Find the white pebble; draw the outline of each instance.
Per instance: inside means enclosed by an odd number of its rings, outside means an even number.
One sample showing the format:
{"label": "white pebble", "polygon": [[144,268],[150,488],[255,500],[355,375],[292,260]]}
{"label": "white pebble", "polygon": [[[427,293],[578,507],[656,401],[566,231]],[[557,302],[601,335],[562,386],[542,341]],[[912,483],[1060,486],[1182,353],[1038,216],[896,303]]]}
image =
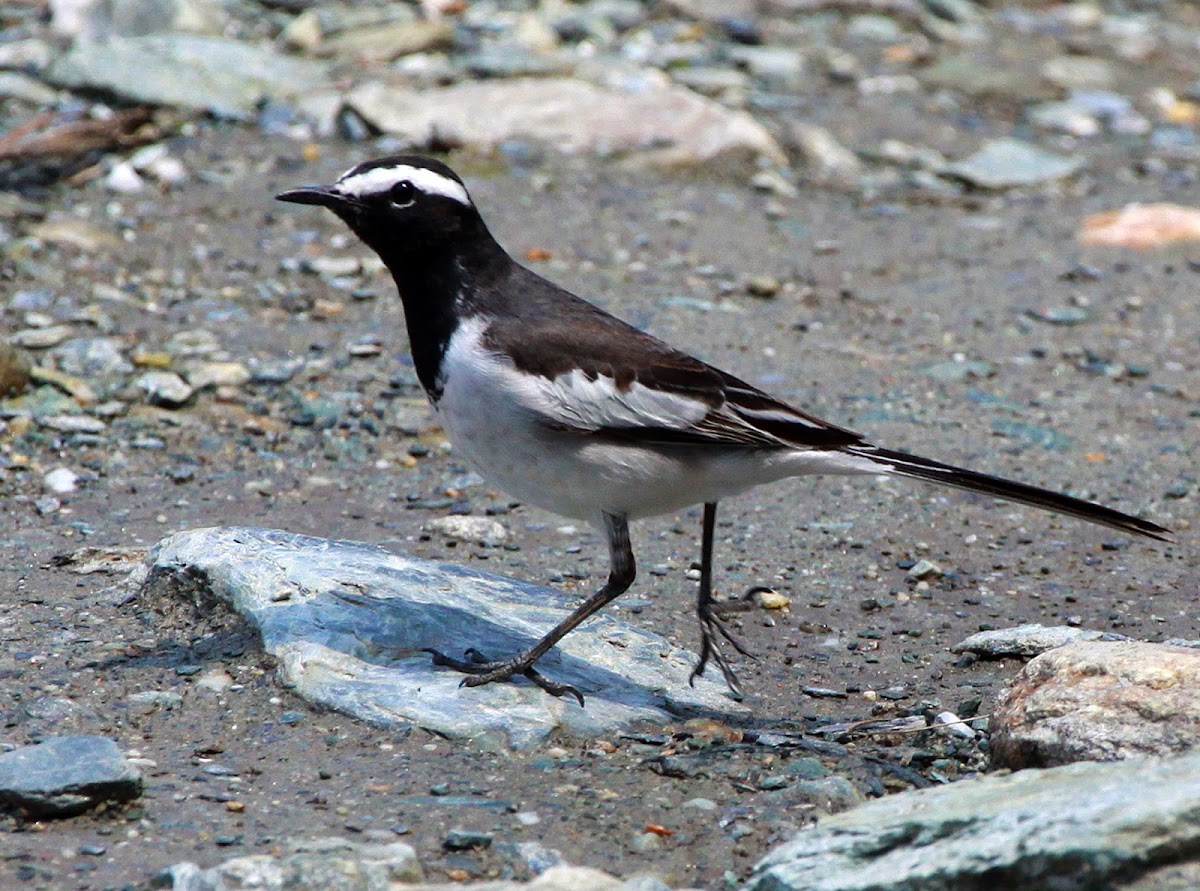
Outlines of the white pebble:
{"label": "white pebble", "polygon": [[145,181],[129,162],[118,162],[110,171],[105,179],[105,186],[113,191],[121,193],[131,193],[139,191],[145,187]]}
{"label": "white pebble", "polygon": [[231,675],[222,668],[215,668],[202,673],[196,682],[196,687],[215,693],[223,693],[233,686],[234,681]]}
{"label": "white pebble", "polygon": [[43,478],[43,485],[46,490],[59,495],[66,494],[76,491],[79,477],[75,472],[65,467],[60,467],[47,473]]}
{"label": "white pebble", "polygon": [[943,711],[935,716],[935,723],[941,726],[952,735],[967,739],[974,739],[977,735],[976,731],[968,724],[951,711]]}
{"label": "white pebble", "polygon": [[424,525],[427,530],[441,535],[448,539],[481,544],[494,544],[503,543],[508,537],[507,530],[500,522],[488,517],[448,516],[431,520]]}
{"label": "white pebble", "polygon": [[176,185],[183,182],[187,179],[187,172],[182,162],[176,158],[167,156],[155,160],[147,167],[145,172],[154,179],[167,185]]}

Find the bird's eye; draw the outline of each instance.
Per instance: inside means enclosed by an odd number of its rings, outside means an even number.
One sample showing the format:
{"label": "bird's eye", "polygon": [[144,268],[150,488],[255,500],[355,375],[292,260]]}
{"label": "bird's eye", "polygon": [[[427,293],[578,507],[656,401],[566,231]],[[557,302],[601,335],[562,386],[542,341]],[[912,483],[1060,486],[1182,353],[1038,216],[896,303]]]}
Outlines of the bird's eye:
{"label": "bird's eye", "polygon": [[415,199],[415,195],[416,191],[412,183],[406,180],[401,180],[393,185],[389,191],[389,200],[394,206],[404,207],[412,204]]}

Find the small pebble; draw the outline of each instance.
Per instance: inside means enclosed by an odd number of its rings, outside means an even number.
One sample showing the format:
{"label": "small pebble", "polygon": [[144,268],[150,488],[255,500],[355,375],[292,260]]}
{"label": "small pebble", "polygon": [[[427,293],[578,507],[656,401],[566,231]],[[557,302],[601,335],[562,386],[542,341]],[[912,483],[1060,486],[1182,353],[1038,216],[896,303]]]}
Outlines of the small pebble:
{"label": "small pebble", "polygon": [[97,418],[84,415],[54,415],[39,419],[39,425],[44,428],[64,433],[73,433],[96,434],[102,433],[107,429],[107,425]]}
{"label": "small pebble", "polygon": [[507,529],[499,521],[489,517],[449,516],[430,520],[424,525],[427,530],[441,535],[447,539],[479,544],[501,544],[508,539]]}
{"label": "small pebble", "polygon": [[976,731],[968,724],[963,722],[958,715],[950,711],[944,711],[937,714],[935,718],[935,723],[942,726],[949,733],[954,736],[965,739],[975,739],[977,735]]}
{"label": "small pebble", "polygon": [[755,591],[754,595],[755,599],[762,608],[768,610],[783,610],[790,606],[790,598],[772,589],[760,588]]}
{"label": "small pebble", "polygon": [[232,676],[222,668],[218,667],[203,672],[196,682],[196,686],[201,689],[216,693],[226,692],[234,683]]}
{"label": "small pebble", "polygon": [[1056,325],[1070,326],[1084,323],[1091,319],[1091,314],[1086,308],[1075,306],[1033,308],[1026,311],[1026,315],[1036,320]]}
{"label": "small pebble", "polygon": [[303,271],[326,277],[336,278],[359,274],[362,269],[362,265],[358,257],[325,257],[305,258],[299,266]]}
{"label": "small pebble", "polygon": [[43,478],[43,486],[48,492],[58,495],[68,494],[76,491],[79,478],[78,474],[66,467],[60,467],[45,474]]}
{"label": "small pebble", "polygon": [[450,830],[442,842],[442,848],[447,851],[461,851],[487,848],[491,846],[494,836],[490,833],[461,830]]}
{"label": "small pebble", "polygon": [[755,174],[751,180],[751,185],[755,190],[783,197],[795,197],[798,193],[798,189],[781,174],[774,170],[764,170]]}
{"label": "small pebble", "polygon": [[842,699],[847,698],[847,694],[842,691],[826,688],[811,686],[806,686],[801,688],[801,692],[805,695],[815,698],[837,698]]}
{"label": "small pebble", "polygon": [[46,515],[57,512],[61,507],[61,501],[56,497],[52,495],[44,495],[34,501],[34,505],[39,514]]}
{"label": "small pebble", "polygon": [[635,853],[643,854],[661,850],[663,846],[663,839],[658,835],[652,832],[643,832],[633,837],[630,846]]}
{"label": "small pebble", "polygon": [[142,190],[146,184],[142,176],[127,162],[121,162],[114,165],[104,180],[105,186],[114,192],[125,193],[132,193]]}
{"label": "small pebble", "polygon": [[150,371],[138,378],[137,385],[146,395],[147,400],[150,404],[165,408],[181,408],[194,396],[194,389],[175,373],[164,371]]}
{"label": "small pebble", "polygon": [[63,343],[74,334],[74,329],[69,326],[55,326],[47,328],[34,328],[17,331],[9,338],[11,343],[15,346],[27,349],[47,349]]}
{"label": "small pebble", "polygon": [[151,690],[134,693],[125,698],[142,713],[148,714],[158,709],[169,710],[182,703],[183,698],[178,692]]}
{"label": "small pebble", "polygon": [[936,564],[926,559],[922,559],[913,565],[907,572],[906,577],[910,580],[924,581],[933,578],[938,578],[944,575],[944,571]]}

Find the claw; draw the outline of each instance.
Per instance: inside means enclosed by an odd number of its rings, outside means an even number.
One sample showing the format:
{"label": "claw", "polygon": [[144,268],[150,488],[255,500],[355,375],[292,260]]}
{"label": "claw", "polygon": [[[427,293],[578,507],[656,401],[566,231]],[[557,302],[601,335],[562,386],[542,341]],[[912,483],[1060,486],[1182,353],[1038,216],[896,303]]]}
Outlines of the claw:
{"label": "claw", "polygon": [[744,697],[738,678],[719,649],[719,641],[722,637],[740,654],[755,661],[757,657],[737,640],[722,621],[722,614],[744,612],[754,607],[750,599],[754,594],[767,589],[762,586],[756,586],[747,590],[738,601],[722,601],[710,600],[702,604],[698,610],[702,633],[701,650],[697,665],[689,677],[689,685],[694,686],[695,679],[703,674],[710,660],[717,665],[735,700],[741,701]]}
{"label": "claw", "polygon": [[433,664],[439,666],[453,666],[456,661],[447,656],[438,650],[431,648],[421,648],[421,651],[431,654]]}
{"label": "claw", "polygon": [[508,679],[517,674],[521,674],[543,690],[557,697],[569,695],[574,697],[582,708],[585,703],[582,693],[572,685],[551,680],[529,665],[522,665],[519,660],[493,661],[477,649],[469,648],[464,652],[465,660],[452,658],[433,648],[422,648],[423,652],[431,653],[433,665],[449,667],[466,675],[460,682],[459,687],[474,687]]}
{"label": "claw", "polygon": [[694,686],[695,679],[703,674],[710,659],[717,665],[734,699],[740,701],[745,697],[736,674],[725,659],[716,642],[716,637],[709,624],[720,629],[722,633],[735,647],[738,651],[752,658],[735,640],[731,638],[726,630],[710,617],[709,622],[702,622],[702,640],[700,657],[697,664],[689,676],[689,685]]}

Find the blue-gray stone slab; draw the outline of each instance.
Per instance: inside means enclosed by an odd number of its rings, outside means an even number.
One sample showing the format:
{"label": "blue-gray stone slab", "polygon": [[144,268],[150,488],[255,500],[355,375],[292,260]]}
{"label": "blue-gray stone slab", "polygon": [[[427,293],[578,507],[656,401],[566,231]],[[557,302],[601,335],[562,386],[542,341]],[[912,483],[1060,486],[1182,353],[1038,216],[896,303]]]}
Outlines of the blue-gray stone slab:
{"label": "blue-gray stone slab", "polygon": [[973,889],[1098,889],[1122,887],[1143,873],[1168,864],[1196,863],[1200,852],[1200,754],[1166,760],[1079,764],[957,782],[948,785],[888,796],[821,820],[760,860],[742,891],[950,891]]}
{"label": "blue-gray stone slab", "polygon": [[262,100],[288,101],[327,85],[329,69],[325,63],[288,56],[265,48],[222,37],[181,34],[154,34],[132,37],[113,37],[104,41],[80,41],[53,62],[43,76],[53,84],[72,89],[99,89],[129,101],[187,108],[235,118],[251,118]]}
{"label": "blue-gray stone slab", "polygon": [[142,777],[136,766],[129,763],[115,742],[107,738],[93,735],[68,735],[46,739],[40,744],[20,747],[0,755],[0,810],[17,811],[34,818],[68,816],[84,812],[103,802],[125,802],[138,797],[142,790]]}
{"label": "blue-gray stone slab", "polygon": [[462,674],[432,665],[426,646],[454,655],[472,646],[496,659],[528,647],[565,616],[577,601],[549,588],[448,564],[416,559],[368,544],[329,540],[255,528],[218,527],[178,533],[159,543],[148,556],[143,592],[177,575],[203,580],[218,597],[259,628],[265,649],[279,658],[282,680],[304,698],[383,727],[413,723],[453,739],[502,733],[508,745],[519,748],[532,746],[558,729],[586,738],[648,722],[659,726],[682,714],[729,719],[747,715],[749,710],[729,696],[723,681],[701,676],[692,688],[687,681],[697,657],[655,635],[602,612],[571,633],[536,666],[547,676],[575,685],[586,697],[586,708],[570,697],[554,698],[524,679],[472,688],[460,686]]}

